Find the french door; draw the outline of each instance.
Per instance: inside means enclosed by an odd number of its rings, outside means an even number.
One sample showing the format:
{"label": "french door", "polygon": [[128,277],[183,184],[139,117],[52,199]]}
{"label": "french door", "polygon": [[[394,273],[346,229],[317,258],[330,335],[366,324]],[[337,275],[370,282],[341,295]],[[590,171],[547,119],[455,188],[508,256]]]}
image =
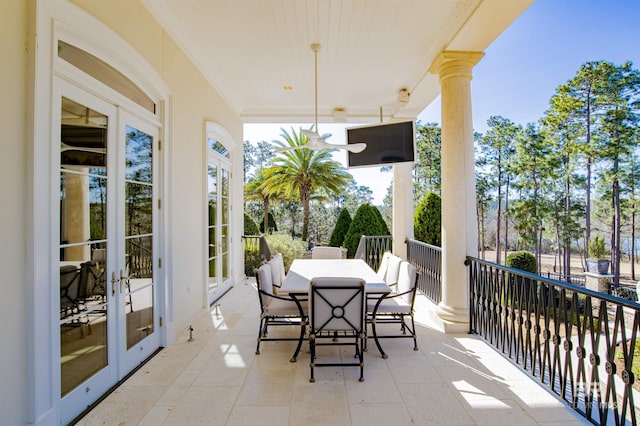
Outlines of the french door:
{"label": "french door", "polygon": [[69,421],[96,400],[159,347],[158,276],[158,166],[158,124],[144,120],[62,79],[56,79],[60,113],[56,120],[59,131],[59,200],[54,209],[59,219],[59,247],[60,285],[59,314],[60,350],[60,397],[62,401],[62,421]]}
{"label": "french door", "polygon": [[208,260],[207,265],[207,299],[209,306],[216,301],[231,285],[230,254],[231,250],[230,231],[230,176],[230,164],[224,157],[225,151],[222,144],[209,139],[207,153],[207,215],[208,219],[207,228],[207,247],[205,251]]}

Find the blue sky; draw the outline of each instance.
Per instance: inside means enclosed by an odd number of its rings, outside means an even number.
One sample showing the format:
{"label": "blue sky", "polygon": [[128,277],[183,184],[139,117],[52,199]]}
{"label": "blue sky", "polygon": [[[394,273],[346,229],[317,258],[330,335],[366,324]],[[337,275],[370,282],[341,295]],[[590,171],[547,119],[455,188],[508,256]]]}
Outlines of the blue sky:
{"label": "blue sky", "polygon": [[[633,61],[635,69],[640,69],[640,0],[536,0],[485,52],[485,56],[475,68],[472,84],[473,120],[475,131],[486,132],[486,120],[493,115],[500,115],[522,125],[536,121],[542,117],[556,88],[574,76],[581,65],[590,60],[607,60],[619,65],[628,60]],[[391,173],[381,174],[377,168],[350,170],[359,184],[368,186],[374,191],[374,203],[380,205],[391,180]],[[269,125],[245,125],[245,139],[254,142],[265,140],[279,139],[281,124]],[[421,122],[440,122],[440,103],[438,99],[417,117]],[[344,143],[344,125],[321,124],[321,132],[332,134],[331,143]],[[346,157],[341,152],[336,159],[344,162]],[[297,124],[293,127],[297,129],[301,126]]]}

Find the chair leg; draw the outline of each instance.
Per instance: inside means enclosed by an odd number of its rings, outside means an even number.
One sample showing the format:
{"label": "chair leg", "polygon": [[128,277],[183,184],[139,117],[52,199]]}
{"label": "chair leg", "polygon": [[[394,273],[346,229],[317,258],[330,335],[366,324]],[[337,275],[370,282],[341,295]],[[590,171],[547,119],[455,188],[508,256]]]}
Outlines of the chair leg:
{"label": "chair leg", "polygon": [[315,352],[316,348],[315,343],[315,336],[311,335],[310,335],[309,339],[310,345],[311,354],[310,355],[310,377],[309,381],[313,383],[314,382],[315,382],[314,374]]}
{"label": "chair leg", "polygon": [[414,351],[416,351],[418,350],[417,341],[416,331],[414,319],[413,315],[411,315],[412,331],[411,329],[412,333],[414,342]]}
{"label": "chair leg", "polygon": [[264,321],[265,323],[265,318],[261,318],[259,327],[259,331],[257,341],[257,345],[256,349],[255,354],[258,355],[260,354],[260,350],[259,350],[262,337],[263,337],[263,327],[266,327],[266,324],[263,325]]}
{"label": "chair leg", "polygon": [[356,350],[359,355],[360,369],[360,376],[359,381],[362,382],[364,381],[364,355],[362,350],[363,348],[363,335],[359,335],[356,339]]}

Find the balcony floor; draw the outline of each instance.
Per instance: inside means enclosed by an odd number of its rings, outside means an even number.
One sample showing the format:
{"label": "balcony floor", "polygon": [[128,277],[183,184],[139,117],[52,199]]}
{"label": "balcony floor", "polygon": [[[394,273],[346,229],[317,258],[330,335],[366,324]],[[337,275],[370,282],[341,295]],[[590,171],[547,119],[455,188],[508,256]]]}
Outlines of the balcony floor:
{"label": "balcony floor", "polygon": [[[179,336],[175,344],[161,351],[80,421],[82,425],[112,424],[129,425],[294,425],[311,424],[342,425],[400,425],[423,424],[467,425],[480,424],[511,424],[524,425],[547,424],[578,425],[588,423],[480,339],[468,334],[443,334],[430,325],[427,312],[434,307],[424,296],[418,295],[416,312],[419,351],[412,351],[412,339],[386,339],[382,343],[389,356],[386,360],[381,358],[372,340],[365,355],[365,382],[358,382],[358,367],[316,367],[316,383],[309,383],[309,355],[304,346],[296,364],[288,362],[296,344],[289,342],[263,342],[260,355],[255,355],[259,308],[254,284],[238,284],[221,299],[218,311],[204,312],[193,320],[194,340],[189,343],[187,330]],[[296,334],[294,328],[275,332]]]}

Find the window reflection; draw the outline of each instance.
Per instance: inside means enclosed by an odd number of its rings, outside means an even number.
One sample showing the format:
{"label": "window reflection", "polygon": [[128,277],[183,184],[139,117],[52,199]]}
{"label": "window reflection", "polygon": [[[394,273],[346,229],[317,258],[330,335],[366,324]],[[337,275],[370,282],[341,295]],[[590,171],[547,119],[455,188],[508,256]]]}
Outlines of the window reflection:
{"label": "window reflection", "polygon": [[66,98],[62,98],[60,140],[60,188],[59,192],[60,224],[60,271],[59,280],[60,294],[61,394],[65,395],[108,364],[105,283],[107,212],[107,175],[106,170],[107,148],[107,116]]}

